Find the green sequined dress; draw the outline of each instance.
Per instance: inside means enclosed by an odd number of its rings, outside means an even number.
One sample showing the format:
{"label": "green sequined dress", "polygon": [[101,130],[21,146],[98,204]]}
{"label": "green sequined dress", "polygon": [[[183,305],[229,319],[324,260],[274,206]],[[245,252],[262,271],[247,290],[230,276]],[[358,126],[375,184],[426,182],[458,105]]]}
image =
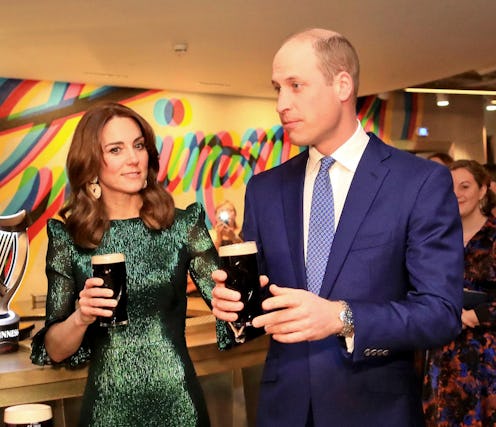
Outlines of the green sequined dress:
{"label": "green sequined dress", "polygon": [[[63,321],[73,312],[77,298],[87,278],[92,276],[90,257],[95,254],[122,252],[126,257],[129,325],[106,329],[99,327],[96,322],[89,326],[80,348],[61,364],[75,369],[89,362],[89,372],[80,415],[80,426],[124,427],[163,426],[177,427],[208,426],[209,422],[203,395],[187,350],[185,334],[187,272],[189,271],[204,299],[209,303],[213,286],[210,274],[217,266],[217,254],[205,225],[203,208],[197,203],[184,210],[176,209],[176,218],[170,229],[152,232],[139,218],[112,221],[99,247],[94,250],[85,250],[75,245],[60,220],[49,220],[47,227],[49,240],[46,267],[48,282],[46,325],[33,339],[31,359],[36,365],[52,364],[44,345],[44,333],[53,323]],[[219,349],[230,347],[231,335],[223,322],[217,322],[217,334]]]}

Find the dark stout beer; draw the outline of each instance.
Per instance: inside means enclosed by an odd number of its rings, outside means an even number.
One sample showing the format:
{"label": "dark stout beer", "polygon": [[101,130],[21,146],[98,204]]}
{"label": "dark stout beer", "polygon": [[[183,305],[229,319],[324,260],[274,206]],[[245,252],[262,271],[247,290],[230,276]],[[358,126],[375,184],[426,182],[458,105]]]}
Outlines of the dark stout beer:
{"label": "dark stout beer", "polygon": [[114,293],[113,298],[117,300],[117,305],[112,311],[113,313],[111,317],[99,317],[100,326],[108,327],[110,326],[125,325],[128,323],[127,306],[127,294],[126,277],[125,256],[121,253],[113,253],[115,254],[94,255],[91,259],[93,270],[93,276],[98,277],[103,279],[104,283],[101,287],[112,289]]}
{"label": "dark stout beer", "polygon": [[221,263],[221,267],[227,274],[226,287],[233,289],[241,293],[241,300],[245,306],[238,314],[238,319],[234,322],[229,322],[232,328],[237,342],[241,343],[250,338],[260,335],[264,333],[263,329],[257,329],[252,326],[252,320],[257,316],[264,313],[261,306],[262,301],[257,260],[257,248],[255,242],[245,242],[230,245],[220,246],[219,251]]}

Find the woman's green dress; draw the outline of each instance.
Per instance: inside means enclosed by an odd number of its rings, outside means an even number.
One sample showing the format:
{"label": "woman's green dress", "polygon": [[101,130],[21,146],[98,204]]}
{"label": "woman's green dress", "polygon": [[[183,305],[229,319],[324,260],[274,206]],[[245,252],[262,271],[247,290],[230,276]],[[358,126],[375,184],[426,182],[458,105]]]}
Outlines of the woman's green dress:
{"label": "woman's green dress", "polygon": [[[88,379],[83,399],[80,426],[124,427],[163,426],[209,426],[208,416],[201,389],[186,347],[185,334],[187,273],[189,271],[204,299],[209,302],[214,284],[209,274],[218,267],[217,253],[205,225],[203,208],[197,203],[184,210],[176,209],[176,218],[171,228],[163,231],[152,231],[138,218],[112,221],[99,247],[94,250],[82,249],[74,244],[62,222],[51,219],[47,225],[49,242],[46,267],[48,282],[46,325],[33,339],[31,360],[37,365],[52,364],[44,345],[44,335],[51,324],[65,320],[72,312],[86,279],[92,276],[90,257],[95,254],[122,252],[126,257],[129,325],[103,329],[96,322],[89,326],[81,346],[76,353],[64,361],[63,365],[76,368],[90,361]],[[229,347],[230,333],[223,322],[217,322],[218,345],[221,349]]]}

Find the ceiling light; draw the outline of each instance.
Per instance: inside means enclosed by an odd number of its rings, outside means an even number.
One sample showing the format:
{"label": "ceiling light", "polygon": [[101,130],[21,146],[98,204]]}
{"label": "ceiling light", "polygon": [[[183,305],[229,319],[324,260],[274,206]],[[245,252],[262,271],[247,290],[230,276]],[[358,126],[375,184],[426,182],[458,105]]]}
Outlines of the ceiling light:
{"label": "ceiling light", "polygon": [[448,94],[438,93],[437,93],[436,96],[437,102],[437,106],[442,107],[448,106],[449,104]]}
{"label": "ceiling light", "polygon": [[188,50],[188,44],[186,43],[175,43],[173,47],[173,51],[179,56],[181,56],[185,54]]}
{"label": "ceiling light", "polygon": [[486,97],[485,107],[486,111],[496,111],[496,97],[492,98],[488,97],[487,99]]}
{"label": "ceiling light", "polygon": [[496,96],[496,90],[476,90],[454,89],[444,89],[422,88],[405,88],[404,90],[405,92],[420,93],[434,93],[447,94],[470,95],[483,95]]}

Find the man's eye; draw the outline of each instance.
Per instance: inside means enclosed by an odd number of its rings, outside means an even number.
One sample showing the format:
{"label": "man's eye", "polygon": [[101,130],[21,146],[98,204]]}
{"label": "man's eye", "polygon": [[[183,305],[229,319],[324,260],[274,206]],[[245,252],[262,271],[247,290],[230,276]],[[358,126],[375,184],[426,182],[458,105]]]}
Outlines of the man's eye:
{"label": "man's eye", "polygon": [[293,89],[297,89],[301,88],[301,84],[299,83],[295,83],[297,82],[293,83],[292,84]]}

